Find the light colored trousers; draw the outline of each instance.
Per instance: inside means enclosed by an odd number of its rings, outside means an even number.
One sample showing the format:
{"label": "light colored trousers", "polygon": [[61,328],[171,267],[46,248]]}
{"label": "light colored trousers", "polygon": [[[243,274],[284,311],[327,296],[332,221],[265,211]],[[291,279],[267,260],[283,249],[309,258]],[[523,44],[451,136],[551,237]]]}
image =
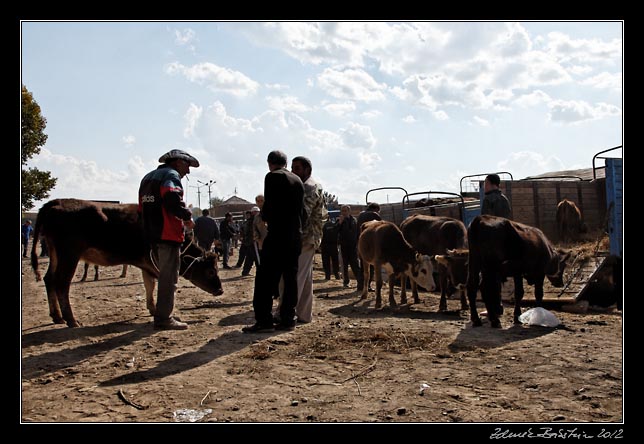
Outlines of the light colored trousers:
{"label": "light colored trousers", "polygon": [[[298,288],[298,299],[295,311],[296,316],[299,321],[307,323],[312,321],[313,297],[313,262],[315,251],[315,246],[311,244],[302,245],[302,250],[298,258],[297,286]],[[281,279],[279,287],[280,297],[283,292],[283,282]],[[281,296],[276,313],[279,313],[279,308],[281,304]]]}

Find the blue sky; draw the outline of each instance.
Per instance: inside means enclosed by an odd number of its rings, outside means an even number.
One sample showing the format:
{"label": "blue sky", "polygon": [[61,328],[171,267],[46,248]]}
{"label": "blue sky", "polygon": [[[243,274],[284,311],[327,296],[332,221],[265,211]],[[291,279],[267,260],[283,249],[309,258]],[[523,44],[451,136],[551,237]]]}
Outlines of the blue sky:
{"label": "blue sky", "polygon": [[[188,202],[197,207],[197,184],[214,180],[211,194],[225,199],[235,194],[250,201],[262,191],[268,151],[281,148],[290,158],[303,154],[313,161],[313,176],[342,203],[363,203],[370,188],[400,186],[411,192],[432,190],[458,191],[461,176],[492,171],[509,171],[517,178],[563,169],[590,167],[595,152],[622,144],[623,22],[181,22],[22,22],[22,82],[32,92],[47,120],[48,143],[28,164],[51,172],[59,181],[49,198],[68,197],[136,202],[140,178],[158,165],[157,158],[172,148],[183,148],[202,162],[185,181]],[[402,197],[394,192],[370,196],[370,200],[397,201]],[[207,188],[201,187],[201,206],[206,206]]]}

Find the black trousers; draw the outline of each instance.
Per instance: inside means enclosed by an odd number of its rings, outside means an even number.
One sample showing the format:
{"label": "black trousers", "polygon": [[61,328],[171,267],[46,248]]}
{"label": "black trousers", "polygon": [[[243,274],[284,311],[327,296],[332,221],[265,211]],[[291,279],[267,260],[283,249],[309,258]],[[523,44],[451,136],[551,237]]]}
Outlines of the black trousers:
{"label": "black trousers", "polygon": [[345,285],[349,283],[348,270],[350,264],[353,273],[356,277],[357,285],[358,289],[362,288],[364,279],[363,276],[362,271],[358,263],[357,248],[355,245],[342,245],[341,247],[343,263],[343,282]]}
{"label": "black trousers", "polygon": [[321,249],[322,263],[326,278],[329,279],[332,273],[337,276],[339,272],[339,259],[338,254],[339,254],[337,245],[326,245],[322,244]]}
{"label": "black trousers", "polygon": [[243,261],[243,267],[242,272],[245,274],[249,273],[254,263],[258,267],[258,259],[256,254],[254,242],[253,244],[244,246],[244,257],[241,256],[242,250],[240,247],[240,259],[238,264]]}
{"label": "black trousers", "polygon": [[281,237],[273,235],[269,232],[264,242],[260,255],[260,263],[257,269],[253,300],[253,306],[256,322],[263,325],[272,325],[272,306],[274,293],[279,284],[280,278],[284,279],[284,291],[280,311],[280,317],[285,324],[293,324],[298,296],[297,282],[298,260],[301,250],[301,237],[292,235]]}

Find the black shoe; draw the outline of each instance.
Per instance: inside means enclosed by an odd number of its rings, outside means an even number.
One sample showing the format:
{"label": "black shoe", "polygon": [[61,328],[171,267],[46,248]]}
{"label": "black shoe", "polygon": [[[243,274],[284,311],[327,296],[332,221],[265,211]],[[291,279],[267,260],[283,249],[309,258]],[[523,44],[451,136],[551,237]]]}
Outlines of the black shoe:
{"label": "black shoe", "polygon": [[243,327],[242,330],[243,333],[257,333],[272,332],[276,329],[271,325],[265,325],[257,323],[253,324],[255,325]]}
{"label": "black shoe", "polygon": [[295,330],[295,324],[289,324],[279,323],[275,325],[274,330],[279,331],[291,331]]}
{"label": "black shoe", "polygon": [[341,279],[340,278],[339,274],[335,274],[334,278],[337,280]]}
{"label": "black shoe", "polygon": [[273,315],[272,320],[273,318],[273,323],[275,324],[279,324],[281,323],[281,319],[279,315]]}
{"label": "black shoe", "polygon": [[223,265],[223,267],[221,268],[226,269],[231,269],[233,268],[228,265]]}

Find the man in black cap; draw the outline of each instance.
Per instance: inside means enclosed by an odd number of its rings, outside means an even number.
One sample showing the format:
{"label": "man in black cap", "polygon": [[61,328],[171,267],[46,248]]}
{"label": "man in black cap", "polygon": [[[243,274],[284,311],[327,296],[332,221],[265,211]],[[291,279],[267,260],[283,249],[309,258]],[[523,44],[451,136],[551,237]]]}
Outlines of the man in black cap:
{"label": "man in black cap", "polygon": [[499,188],[500,184],[500,177],[496,174],[489,174],[484,181],[484,191],[485,195],[481,209],[481,214],[503,217],[509,219],[511,218],[511,210],[509,201]]}
{"label": "man in black cap", "polygon": [[139,212],[142,218],[145,233],[150,243],[159,270],[157,302],[153,328],[167,330],[184,330],[188,328],[187,324],[172,317],[176,287],[179,275],[180,261],[180,248],[184,240],[184,224],[187,229],[194,229],[191,213],[184,205],[181,178],[190,173],[190,167],[199,167],[199,161],[183,150],[173,149],[159,158],[160,166],[143,177],[139,190]]}

